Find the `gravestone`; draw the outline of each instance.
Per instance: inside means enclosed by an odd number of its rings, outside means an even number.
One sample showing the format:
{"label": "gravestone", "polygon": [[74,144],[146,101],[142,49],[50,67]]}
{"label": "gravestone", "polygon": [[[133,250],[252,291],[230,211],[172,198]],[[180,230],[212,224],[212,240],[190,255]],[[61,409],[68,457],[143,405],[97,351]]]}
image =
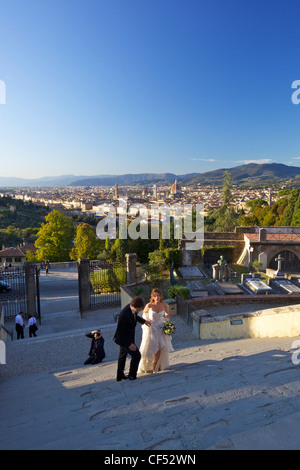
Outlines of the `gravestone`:
{"label": "gravestone", "polygon": [[216,283],[216,284],[223,293],[223,294],[228,295],[239,295],[243,294],[242,290],[239,287],[239,286],[231,281],[225,281],[227,282],[217,280]]}
{"label": "gravestone", "polygon": [[272,282],[274,283],[282,289],[285,293],[292,294],[300,294],[300,287],[297,286],[290,281],[286,279],[276,279]]}
{"label": "gravestone", "polygon": [[205,288],[201,281],[188,281],[187,283],[187,287],[189,288],[191,296],[192,297],[206,296],[208,295],[208,291]]}
{"label": "gravestone", "polygon": [[203,272],[196,266],[193,266],[189,267],[181,267],[180,266],[179,271],[181,275],[185,280],[189,279],[190,280],[195,280],[201,278],[205,278],[205,276]]}
{"label": "gravestone", "polygon": [[252,277],[254,278],[249,278],[245,280],[244,285],[245,287],[255,294],[266,294],[272,292],[272,288],[265,283],[258,277]]}
{"label": "gravestone", "polygon": [[284,260],[284,258],[282,258],[280,254],[279,254],[277,258],[274,260],[278,262],[277,272],[276,270],[275,275],[275,279],[284,279],[285,277],[284,272],[282,270],[282,264]]}

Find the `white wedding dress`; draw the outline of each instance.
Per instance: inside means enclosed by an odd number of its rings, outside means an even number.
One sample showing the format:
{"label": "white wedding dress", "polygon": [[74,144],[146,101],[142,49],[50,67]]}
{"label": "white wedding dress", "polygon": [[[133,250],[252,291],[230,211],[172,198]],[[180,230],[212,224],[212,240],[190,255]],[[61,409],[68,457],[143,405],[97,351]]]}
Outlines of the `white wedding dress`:
{"label": "white wedding dress", "polygon": [[143,325],[142,328],[143,331],[141,345],[140,347],[141,359],[139,364],[138,373],[153,372],[153,366],[154,356],[157,351],[160,350],[160,355],[154,371],[165,370],[169,365],[169,352],[174,351],[171,340],[171,336],[167,335],[163,332],[163,323],[168,320],[164,315],[164,310],[158,313],[151,309],[148,312],[143,314],[143,318],[151,321],[151,326]]}

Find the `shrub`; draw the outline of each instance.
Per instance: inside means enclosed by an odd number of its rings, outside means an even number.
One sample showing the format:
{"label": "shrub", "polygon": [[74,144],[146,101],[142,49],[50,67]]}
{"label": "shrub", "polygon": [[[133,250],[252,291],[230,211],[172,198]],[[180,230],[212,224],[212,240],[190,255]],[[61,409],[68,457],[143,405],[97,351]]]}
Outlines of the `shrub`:
{"label": "shrub", "polygon": [[190,298],[190,291],[187,287],[183,286],[173,286],[168,289],[168,297],[174,299],[176,299],[176,296],[179,295],[182,299],[186,300]]}
{"label": "shrub", "polygon": [[253,261],[252,265],[256,272],[258,272],[261,268],[263,265],[264,264],[260,261],[258,260],[254,260],[256,261]]}
{"label": "shrub", "polygon": [[177,268],[180,266],[181,260],[181,251],[178,249],[168,248],[166,249],[161,251],[159,250],[149,253],[149,256],[150,264],[156,264],[160,265],[163,269],[170,269],[172,265],[172,261],[174,261],[174,267]]}
{"label": "shrub", "polygon": [[167,267],[170,269],[172,265],[172,261],[174,261],[174,267],[175,269],[179,267],[181,264],[181,253],[180,249],[170,248],[168,248],[164,250]]}
{"label": "shrub", "polygon": [[101,293],[107,293],[118,292],[122,286],[126,284],[126,272],[125,268],[118,267],[111,269],[103,269],[90,274],[90,279],[94,292],[98,294]]}
{"label": "shrub", "polygon": [[161,267],[161,269],[166,269],[166,259],[164,251],[162,251],[156,250],[156,251],[149,253],[150,266],[151,265],[157,265]]}

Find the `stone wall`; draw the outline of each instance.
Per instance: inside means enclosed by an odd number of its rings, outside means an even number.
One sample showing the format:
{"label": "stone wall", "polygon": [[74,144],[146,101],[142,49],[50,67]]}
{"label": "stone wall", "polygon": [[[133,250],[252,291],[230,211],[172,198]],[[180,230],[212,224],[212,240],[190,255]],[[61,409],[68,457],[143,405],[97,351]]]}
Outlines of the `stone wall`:
{"label": "stone wall", "polygon": [[[204,240],[203,245],[208,246],[225,245],[234,247],[234,255],[233,262],[236,262],[242,253],[245,245],[244,240],[244,232],[250,232],[249,227],[237,227],[235,232],[204,232]],[[182,252],[182,260],[184,266],[191,266],[197,264],[201,261],[201,250],[192,250],[186,249],[187,244],[194,242],[183,239],[179,241],[179,246]]]}
{"label": "stone wall", "polygon": [[[220,316],[214,317],[206,315],[202,309],[201,318],[199,322],[199,335],[200,339],[228,339],[253,338],[295,337],[299,335],[300,327],[300,305],[279,307],[272,309],[268,309],[246,314]],[[193,328],[197,328],[196,324]]]}

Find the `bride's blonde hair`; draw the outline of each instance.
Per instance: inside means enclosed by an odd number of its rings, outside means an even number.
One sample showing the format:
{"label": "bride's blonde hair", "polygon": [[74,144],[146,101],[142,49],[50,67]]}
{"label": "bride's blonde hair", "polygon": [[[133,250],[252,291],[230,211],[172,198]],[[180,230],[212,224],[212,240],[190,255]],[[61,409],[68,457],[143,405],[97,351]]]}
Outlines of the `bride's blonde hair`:
{"label": "bride's blonde hair", "polygon": [[163,300],[163,296],[162,293],[159,289],[155,288],[154,288],[151,293],[150,302],[152,303],[154,300],[154,294],[158,294],[160,297],[160,302],[164,301]]}

